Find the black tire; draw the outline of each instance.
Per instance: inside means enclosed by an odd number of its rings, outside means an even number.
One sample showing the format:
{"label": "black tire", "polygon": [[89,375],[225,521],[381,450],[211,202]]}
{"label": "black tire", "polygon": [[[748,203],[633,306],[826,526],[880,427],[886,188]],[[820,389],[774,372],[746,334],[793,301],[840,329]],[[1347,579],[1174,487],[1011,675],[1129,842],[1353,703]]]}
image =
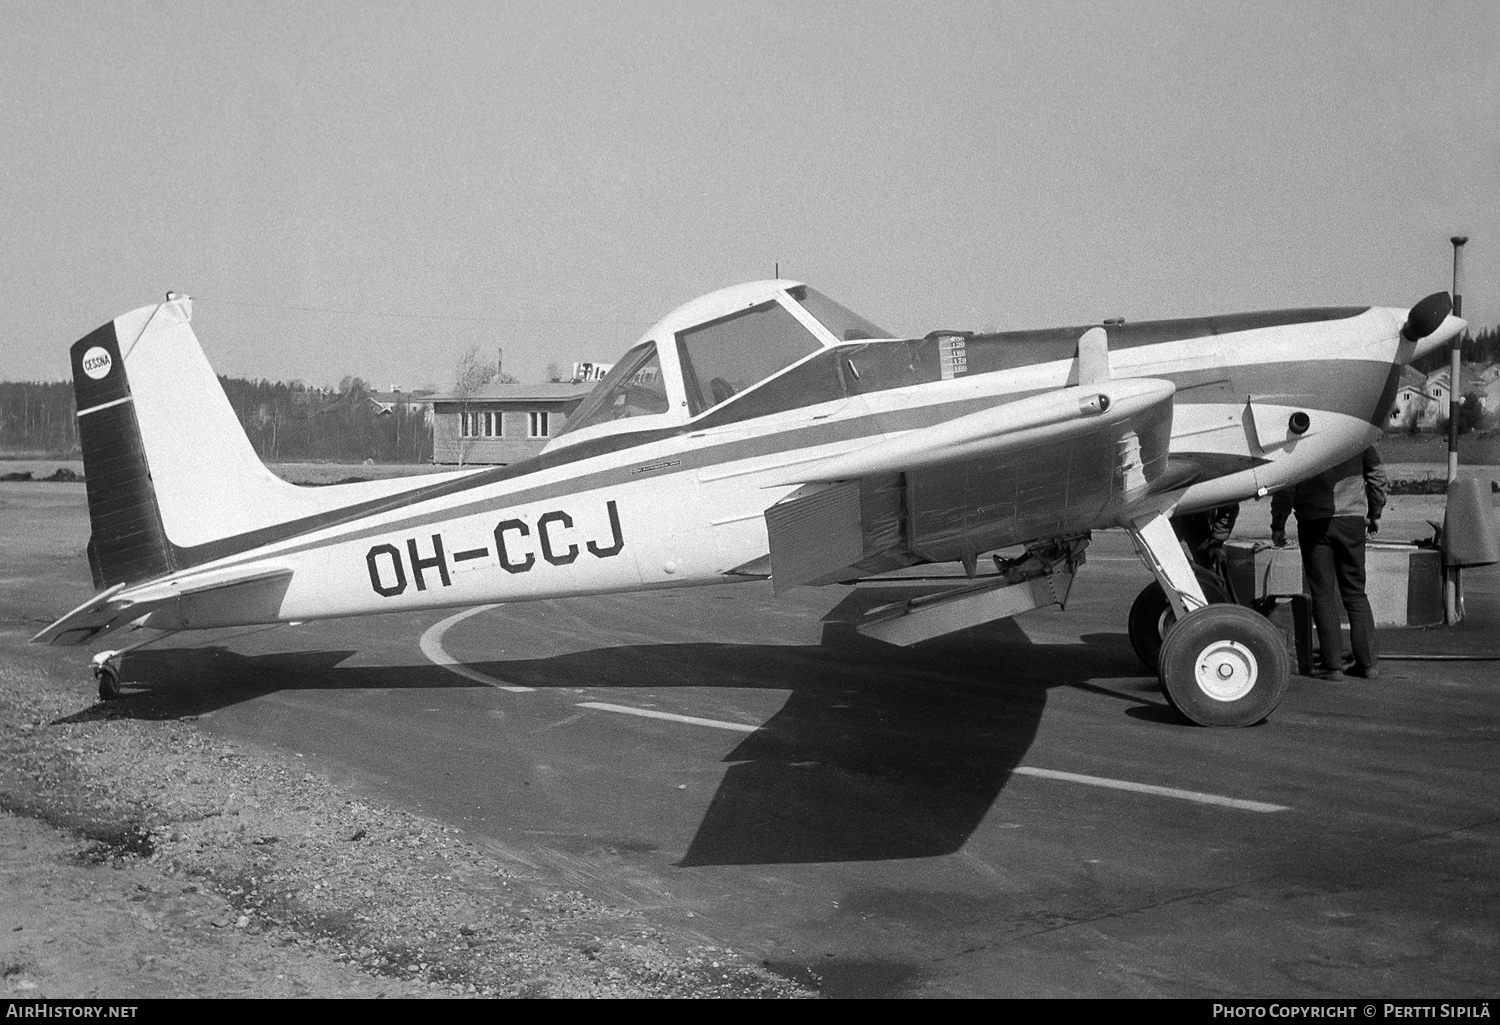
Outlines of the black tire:
{"label": "black tire", "polygon": [[1232,604],[1218,604],[1195,610],[1174,626],[1162,646],[1158,676],[1170,703],[1189,720],[1204,726],[1248,726],[1265,720],[1282,700],[1290,679],[1287,650],[1281,631],[1253,610]]}
{"label": "black tire", "polygon": [[[1154,580],[1135,599],[1128,616],[1128,633],[1133,649],[1145,667],[1154,672],[1158,669],[1159,657],[1165,633],[1175,621],[1175,615],[1160,583]],[[1210,604],[1225,603],[1231,601],[1221,583],[1212,573],[1195,565],[1195,574]]]}
{"label": "black tire", "polygon": [[99,699],[103,701],[111,701],[120,698],[121,694],[120,682],[117,671],[108,665],[99,667],[95,670],[98,686]]}

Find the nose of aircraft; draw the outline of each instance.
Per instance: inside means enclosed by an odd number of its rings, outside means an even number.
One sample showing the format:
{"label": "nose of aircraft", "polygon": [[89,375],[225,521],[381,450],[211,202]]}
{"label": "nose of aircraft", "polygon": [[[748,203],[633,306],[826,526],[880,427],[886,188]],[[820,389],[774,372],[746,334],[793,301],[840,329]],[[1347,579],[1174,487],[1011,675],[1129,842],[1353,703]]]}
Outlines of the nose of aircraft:
{"label": "nose of aircraft", "polygon": [[1449,343],[1468,326],[1466,321],[1452,314],[1452,301],[1447,292],[1439,292],[1426,297],[1408,311],[1394,309],[1390,311],[1394,319],[1402,323],[1401,331],[1400,362],[1408,363]]}

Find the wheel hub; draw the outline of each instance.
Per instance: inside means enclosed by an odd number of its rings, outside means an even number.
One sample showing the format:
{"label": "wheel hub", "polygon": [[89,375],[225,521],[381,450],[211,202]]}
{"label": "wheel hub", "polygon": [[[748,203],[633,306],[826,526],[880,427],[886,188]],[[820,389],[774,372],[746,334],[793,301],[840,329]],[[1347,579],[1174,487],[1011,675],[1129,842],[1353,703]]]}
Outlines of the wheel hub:
{"label": "wheel hub", "polygon": [[1160,614],[1157,621],[1158,631],[1158,636],[1164,640],[1167,634],[1176,621],[1175,613],[1169,604]]}
{"label": "wheel hub", "polygon": [[1204,694],[1217,701],[1228,702],[1239,700],[1253,690],[1259,673],[1259,665],[1253,653],[1244,644],[1228,639],[1213,642],[1203,648],[1195,662],[1194,674],[1197,685]]}

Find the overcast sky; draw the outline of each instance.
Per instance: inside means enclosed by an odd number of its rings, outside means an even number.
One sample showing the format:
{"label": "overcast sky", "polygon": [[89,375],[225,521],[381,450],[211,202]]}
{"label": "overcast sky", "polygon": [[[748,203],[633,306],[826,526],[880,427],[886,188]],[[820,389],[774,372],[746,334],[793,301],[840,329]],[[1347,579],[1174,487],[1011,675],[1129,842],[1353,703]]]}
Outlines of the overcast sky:
{"label": "overcast sky", "polygon": [[612,360],[666,311],[712,288],[771,275],[775,263],[893,331],[1008,328],[1332,304],[1406,305],[1451,283],[1451,233],[1470,234],[1465,312],[1477,326],[1500,323],[1500,2],[1003,3],[685,2],[154,4],[0,0],[6,45],[0,71],[0,380],[66,378],[68,344],[104,321],[174,290],[193,295],[196,332],[220,373],[327,384],[354,373],[380,385],[448,387],[457,357],[472,343],[503,349],[507,372],[537,381],[550,361]]}

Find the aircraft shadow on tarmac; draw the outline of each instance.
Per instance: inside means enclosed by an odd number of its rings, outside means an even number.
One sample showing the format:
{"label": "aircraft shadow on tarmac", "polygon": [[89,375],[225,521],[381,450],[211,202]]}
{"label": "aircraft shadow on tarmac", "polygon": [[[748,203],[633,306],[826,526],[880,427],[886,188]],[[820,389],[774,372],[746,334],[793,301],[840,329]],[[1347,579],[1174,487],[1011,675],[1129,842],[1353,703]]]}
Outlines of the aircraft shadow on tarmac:
{"label": "aircraft shadow on tarmac", "polygon": [[[865,639],[839,620],[842,608],[827,616],[820,645],[692,643],[634,644],[473,665],[482,672],[536,689],[609,688],[651,690],[706,686],[790,691],[782,708],[723,759],[731,764],[680,862],[681,866],[796,863],[929,857],[956,852],[981,822],[1035,737],[1050,687],[1083,688],[1129,705],[1124,713],[1144,720],[1179,721],[1141,670],[1124,635],[1088,634],[1075,644],[1037,644],[1009,619],[902,650]],[[129,655],[127,700],[98,705],[74,719],[108,716],[165,719],[201,714],[277,691],[312,689],[471,688],[477,685],[434,665],[386,667],[340,666],[353,651],[320,651],[244,656],[219,648],[143,651]],[[1120,676],[1120,690],[1088,681]]]}

